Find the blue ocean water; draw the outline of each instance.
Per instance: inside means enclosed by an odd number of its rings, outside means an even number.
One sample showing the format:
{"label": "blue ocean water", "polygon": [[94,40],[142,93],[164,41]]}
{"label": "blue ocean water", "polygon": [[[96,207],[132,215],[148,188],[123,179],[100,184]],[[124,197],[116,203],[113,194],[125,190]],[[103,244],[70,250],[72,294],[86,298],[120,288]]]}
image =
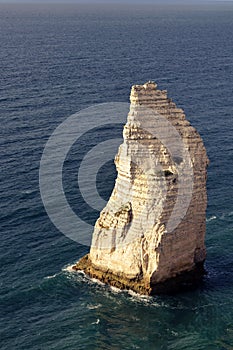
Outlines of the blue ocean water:
{"label": "blue ocean water", "polygon": [[[1,181],[0,194],[1,198],[0,291],[0,350],[89,349],[165,349],[174,350],[191,349],[226,350],[233,349],[233,237],[233,149],[232,144],[233,126],[232,122],[233,64],[233,5],[204,6],[122,6],[46,5],[2,5],[0,7],[0,29],[1,41],[0,54],[1,70],[0,87],[1,133]],[[127,102],[131,85],[155,79],[161,89],[167,89],[175,102],[185,110],[188,118],[201,134],[205,143],[210,161],[208,176],[207,245],[208,256],[206,266],[208,273],[202,287],[195,291],[172,296],[145,298],[133,294],[114,290],[90,280],[81,275],[72,274],[65,268],[88,252],[88,248],[70,240],[55,228],[47,215],[40,196],[39,183],[39,164],[47,140],[55,128],[70,115],[93,104],[107,102]],[[67,195],[74,206],[79,204],[75,189],[75,182],[66,178]],[[111,191],[113,181],[107,182],[105,176],[114,177],[114,169],[106,167],[102,177],[106,189],[105,198]],[[68,161],[68,172],[76,173],[75,151]],[[94,219],[90,211],[89,218]]]}

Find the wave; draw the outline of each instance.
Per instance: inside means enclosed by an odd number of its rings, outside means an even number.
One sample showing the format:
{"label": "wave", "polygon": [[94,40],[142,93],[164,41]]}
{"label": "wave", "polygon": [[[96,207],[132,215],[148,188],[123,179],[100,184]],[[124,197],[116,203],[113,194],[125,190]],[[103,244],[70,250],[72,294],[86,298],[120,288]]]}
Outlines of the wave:
{"label": "wave", "polygon": [[216,220],[218,218],[214,215],[209,218],[206,218],[206,222],[209,222],[213,220]]}
{"label": "wave", "polygon": [[155,296],[142,295],[131,290],[124,290],[124,292],[128,292],[127,293],[131,298],[131,299],[133,302],[142,303],[145,305],[156,306],[162,306],[158,304],[155,299]]}
{"label": "wave", "polygon": [[75,273],[76,272],[73,268],[74,264],[70,265],[68,265],[63,268],[62,271],[63,272]]}
{"label": "wave", "polygon": [[99,304],[95,305],[89,304],[88,306],[87,304],[87,309],[90,310],[94,310],[99,308],[102,307],[102,304]]}
{"label": "wave", "polygon": [[227,213],[223,213],[220,217],[220,220],[224,220],[231,217],[232,215],[233,217],[233,211]]}
{"label": "wave", "polygon": [[38,191],[34,189],[32,190],[26,190],[21,192],[22,195],[29,195],[34,193]]}
{"label": "wave", "polygon": [[56,274],[49,276],[44,277],[44,279],[51,279],[56,278],[59,274],[60,273],[56,273]]}
{"label": "wave", "polygon": [[[120,294],[130,298],[130,300],[134,303],[142,303],[146,305],[159,306],[159,305],[155,300],[155,298],[151,296],[143,295],[137,293],[132,290],[124,289],[120,289],[114,286],[109,285],[104,283],[96,278],[92,278],[89,276],[83,271],[82,270],[78,271],[73,270],[72,267],[74,265],[66,265],[62,270],[62,272],[66,272],[70,277],[75,278],[75,280],[79,280],[81,282],[85,282],[87,285],[92,286],[98,286],[100,291],[105,294],[107,293],[108,297]],[[99,308],[102,304],[93,305],[91,304],[86,308],[91,309]]]}
{"label": "wave", "polygon": [[95,278],[92,278],[87,275],[82,271],[84,274],[87,279],[88,277],[88,281],[89,280],[95,284],[97,284],[101,286],[106,286],[106,284]]}
{"label": "wave", "polygon": [[97,319],[96,322],[93,322],[90,324],[94,325],[98,325],[100,323],[100,319]]}
{"label": "wave", "polygon": [[110,289],[113,293],[117,294],[122,292],[122,290],[114,286],[110,286]]}
{"label": "wave", "polygon": [[93,278],[92,278],[86,274],[85,273],[85,272],[81,270],[77,271],[73,269],[74,264],[70,265],[68,265],[63,268],[62,271],[62,272],[66,272],[71,275],[76,276],[82,277],[86,282],[91,282],[93,284],[97,284],[102,286],[105,285],[104,283],[97,279]]}
{"label": "wave", "polygon": [[206,222],[209,222],[217,219],[224,220],[233,216],[233,211],[229,211],[231,212],[227,212],[220,214],[218,215],[220,216],[213,215],[208,218],[206,218]]}

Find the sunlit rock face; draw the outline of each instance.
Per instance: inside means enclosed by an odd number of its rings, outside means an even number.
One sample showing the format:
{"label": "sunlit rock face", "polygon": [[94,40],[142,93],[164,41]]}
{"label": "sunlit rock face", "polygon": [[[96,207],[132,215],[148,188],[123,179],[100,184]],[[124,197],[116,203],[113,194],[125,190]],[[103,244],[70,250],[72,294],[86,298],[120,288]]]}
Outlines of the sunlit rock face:
{"label": "sunlit rock face", "polygon": [[179,108],[167,96],[167,92],[159,90],[154,82],[149,82],[143,85],[136,85],[132,87],[130,99],[131,103],[127,121],[123,133],[124,140],[115,158],[115,162],[118,175],[112,194],[95,225],[90,254],[82,259],[74,268],[83,270],[90,275],[120,288],[132,289],[140,293],[147,294],[175,291],[198,280],[203,273],[203,264],[206,257],[205,240],[205,230],[207,198],[206,191],[206,179],[208,160],[203,142],[200,136],[186,119],[183,110]]}

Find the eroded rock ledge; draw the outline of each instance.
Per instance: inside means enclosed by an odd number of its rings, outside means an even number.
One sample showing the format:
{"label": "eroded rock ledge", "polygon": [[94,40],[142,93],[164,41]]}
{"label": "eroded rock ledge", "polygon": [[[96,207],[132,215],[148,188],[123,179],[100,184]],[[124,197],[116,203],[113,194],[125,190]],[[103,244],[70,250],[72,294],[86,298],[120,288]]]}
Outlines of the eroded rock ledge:
{"label": "eroded rock ledge", "polygon": [[206,179],[208,160],[203,142],[200,136],[186,119],[183,110],[176,107],[175,103],[167,97],[167,92],[158,90],[156,84],[151,81],[145,84],[133,86],[130,99],[131,103],[128,119],[123,131],[124,141],[120,147],[115,159],[118,176],[111,196],[95,225],[90,253],[79,261],[73,268],[77,270],[81,270],[90,276],[121,289],[131,289],[138,293],[147,295],[174,292],[195,286],[200,280],[204,273],[204,262],[206,257],[205,242],[205,230],[207,197],[206,192]]}

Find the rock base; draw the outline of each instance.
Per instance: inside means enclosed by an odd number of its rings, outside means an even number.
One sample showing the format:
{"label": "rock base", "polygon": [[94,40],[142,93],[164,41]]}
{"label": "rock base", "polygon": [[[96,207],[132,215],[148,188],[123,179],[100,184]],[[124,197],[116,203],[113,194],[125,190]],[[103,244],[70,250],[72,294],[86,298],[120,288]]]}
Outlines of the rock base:
{"label": "rock base", "polygon": [[147,282],[143,277],[139,276],[138,278],[130,279],[127,278],[122,275],[116,275],[109,271],[102,271],[96,268],[92,263],[89,258],[89,254],[80,259],[72,268],[77,271],[82,271],[88,275],[92,278],[96,278],[102,282],[123,290],[131,290],[139,294],[144,295],[174,294],[182,291],[193,290],[200,285],[206,272],[204,268],[204,261],[200,263],[196,264],[195,268],[190,271],[185,271],[179,274],[174,277],[159,283],[153,284]]}

